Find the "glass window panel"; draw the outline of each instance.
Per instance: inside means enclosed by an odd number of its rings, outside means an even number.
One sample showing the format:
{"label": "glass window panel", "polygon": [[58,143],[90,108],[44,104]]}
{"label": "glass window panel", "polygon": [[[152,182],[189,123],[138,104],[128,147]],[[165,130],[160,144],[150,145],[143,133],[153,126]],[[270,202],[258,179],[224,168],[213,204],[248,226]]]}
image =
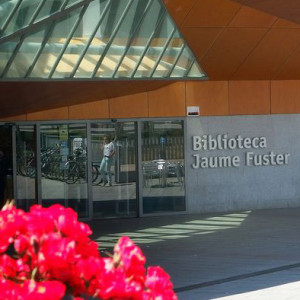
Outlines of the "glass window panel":
{"label": "glass window panel", "polygon": [[[134,76],[135,78],[142,77],[147,77],[151,74],[153,69],[155,68],[156,64],[157,61],[167,45],[169,39],[173,34],[172,25],[169,18],[164,18],[161,28],[162,29],[158,31],[156,36],[152,39],[151,43]],[[161,66],[158,67],[161,68]]]}
{"label": "glass window panel", "polygon": [[143,187],[143,214],[154,213],[180,211],[185,211],[184,164],[184,125],[183,121],[149,121],[143,122],[142,131],[142,157]]}
{"label": "glass window panel", "polygon": [[[93,184],[92,193],[93,191],[93,213],[95,218],[132,217],[137,217],[136,172],[136,127],[134,122],[116,122],[114,123],[91,123],[92,154]],[[111,157],[105,157],[109,152]],[[113,146],[114,154],[110,150]],[[104,140],[105,135],[109,139]],[[105,143],[107,145],[105,150],[104,147]],[[112,183],[109,186],[108,182]]]}
{"label": "glass window panel", "polygon": [[[37,61],[30,76],[31,78],[40,77],[44,78],[48,77],[56,60],[60,54],[60,52],[64,46],[66,39],[70,32],[73,26],[77,19],[81,9],[76,9],[78,10],[74,11],[69,15],[62,19],[55,25],[53,30],[48,39],[46,44]],[[70,65],[72,63],[65,60],[66,65]]]}
{"label": "glass window panel", "polygon": [[[109,16],[107,12],[101,24],[91,42],[78,67],[74,76],[74,77],[79,78],[90,78],[94,70],[95,66],[101,57],[105,49],[108,39],[103,36],[106,26],[102,25],[107,23]],[[95,13],[98,9],[101,14],[105,6],[101,2],[99,6],[97,1],[93,3],[93,10]],[[89,10],[84,18],[85,22],[91,22],[93,14],[89,16],[90,10]],[[84,26],[85,30],[84,33],[88,39],[91,32],[88,31],[87,26]],[[92,31],[94,31],[98,21],[98,18],[95,18],[95,23],[93,24]]]}
{"label": "glass window panel", "polygon": [[[67,6],[66,5],[67,8],[70,7],[75,4],[84,1],[82,0],[69,0]],[[102,2],[103,1],[108,1],[106,0],[97,0]]]}
{"label": "glass window panel", "polygon": [[105,21],[101,26],[103,39],[106,41],[106,49],[104,53],[105,57],[103,59],[103,54],[100,58],[101,63],[96,73],[95,77],[102,77],[109,78],[112,74],[118,63],[118,58],[124,53],[125,49],[123,45],[122,36],[124,40],[124,35],[121,34],[117,35],[119,30],[120,34],[123,31],[119,29],[124,26],[124,19],[127,15],[128,9],[131,10],[133,6],[127,6],[133,1],[129,0],[124,1],[113,1],[108,13],[108,16]]}
{"label": "glass window panel", "polygon": [[87,186],[87,153],[86,149],[87,143],[87,133],[86,124],[59,124],[55,125],[41,125],[40,129],[41,149],[41,176],[42,202],[43,206],[49,206],[58,203],[66,207],[71,207],[78,213],[79,217],[88,217],[89,211],[88,207]]}
{"label": "glass window panel", "polygon": [[23,0],[17,11],[14,14],[6,30],[5,31],[5,35],[11,34],[12,33],[27,26],[32,17],[37,9],[39,4],[41,0]]}
{"label": "glass window panel", "polygon": [[194,62],[188,75],[190,77],[205,77],[205,74],[197,63],[198,62]]}
{"label": "glass window panel", "polygon": [[127,46],[129,39],[129,34],[132,30],[134,18],[136,14],[136,10],[138,6],[139,1],[135,1],[131,6],[129,10],[125,16],[121,26],[117,32],[105,56],[105,58],[101,64],[96,76],[112,77],[123,55],[127,50]]}
{"label": "glass window panel", "polygon": [[148,37],[154,32],[158,24],[158,22],[162,8],[162,4],[158,1],[154,1],[149,11],[145,17],[143,21],[143,23],[136,35],[137,39],[133,45],[137,45],[142,46],[148,41]]}
{"label": "glass window panel", "polygon": [[[88,46],[88,42],[99,21],[99,17],[100,5],[99,1],[93,1],[89,6],[72,38],[59,63],[53,76],[54,78],[58,78],[62,77],[66,78],[71,76],[74,71],[74,69],[86,47]],[[80,70],[78,70],[76,75],[80,75],[80,71],[86,64],[84,62]]]}
{"label": "glass window panel", "polygon": [[65,0],[46,0],[46,1],[40,11],[35,21],[36,22],[46,18],[50,16],[59,11],[63,4],[64,4]]}
{"label": "glass window panel", "polygon": [[186,77],[187,73],[191,67],[191,66],[193,62],[193,58],[187,48],[188,47],[185,47],[176,64],[170,76],[173,77]]}
{"label": "glass window panel", "polygon": [[[1,3],[0,8],[0,28],[2,29],[7,20],[10,16],[11,13],[13,13],[13,11],[17,5],[19,1],[6,1],[5,3]],[[1,35],[1,29],[0,32],[0,37],[3,33]]]}
{"label": "glass window panel", "polygon": [[180,36],[178,32],[176,32],[164,53],[162,57],[153,74],[153,77],[164,77],[168,75],[170,73],[182,47],[184,46],[184,42]]}
{"label": "glass window panel", "polygon": [[25,38],[22,44],[13,60],[13,62],[10,67],[5,77],[9,78],[24,77],[25,77],[26,74],[29,68],[32,64],[41,46],[41,41],[42,41],[41,37],[43,37],[45,33],[45,30],[42,30]]}
{"label": "glass window panel", "polygon": [[[61,11],[62,7],[80,4],[80,7],[73,10],[66,15],[62,12],[56,16],[60,18],[48,23],[38,23],[38,30],[43,34],[32,33],[29,25],[26,39],[17,54],[11,51],[11,56],[6,52],[0,59],[0,67],[8,78],[45,78],[49,79],[80,78],[132,78],[169,77],[172,72],[172,77],[187,76],[186,72],[195,78],[198,72],[190,73],[191,62],[195,59],[188,47],[178,61],[179,65],[173,68],[174,63],[176,63],[180,49],[178,39],[183,46],[185,43],[160,0],[147,0],[143,1],[125,0],[107,0],[91,1],[82,17],[85,1],[49,0],[23,0],[12,19],[7,30],[11,33],[27,26],[29,22],[36,18],[35,22],[46,19],[55,13]],[[5,53],[8,44],[3,44],[0,48]],[[76,23],[80,21],[75,32],[73,32],[73,27]],[[9,68],[5,69],[6,64]]]}
{"label": "glass window panel", "polygon": [[132,42],[126,56],[123,60],[116,74],[116,77],[131,77],[138,64],[147,44],[150,40],[151,36],[156,29],[158,20],[158,18],[160,15],[161,8],[161,4],[156,0],[151,6],[140,27],[138,31],[136,32],[135,37]]}
{"label": "glass window panel", "polygon": [[15,49],[19,41],[18,39],[14,39],[10,41],[2,44],[0,44],[0,77],[1,77],[8,63],[10,58],[14,52]]}
{"label": "glass window panel", "polygon": [[0,173],[1,171],[0,180],[0,210],[6,202],[16,198],[13,196],[13,160],[12,153],[13,155],[12,142],[12,125],[0,125],[0,136],[1,144],[0,148],[1,152],[0,163]]}
{"label": "glass window panel", "polygon": [[37,203],[36,194],[36,140],[35,125],[21,125],[17,126],[16,135],[16,181],[17,189],[16,202],[18,207],[23,209],[28,210],[31,205]]}

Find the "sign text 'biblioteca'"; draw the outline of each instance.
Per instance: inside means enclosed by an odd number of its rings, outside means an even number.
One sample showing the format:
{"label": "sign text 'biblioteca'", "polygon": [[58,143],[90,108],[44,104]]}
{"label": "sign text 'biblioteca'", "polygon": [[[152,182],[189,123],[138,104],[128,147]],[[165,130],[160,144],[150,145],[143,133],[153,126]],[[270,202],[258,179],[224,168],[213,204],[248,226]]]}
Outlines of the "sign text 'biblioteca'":
{"label": "sign text 'biblioteca'", "polygon": [[[201,153],[193,153],[194,161],[191,167],[195,169],[200,168],[216,168],[239,167],[242,163],[246,166],[262,167],[267,166],[282,166],[288,164],[290,155],[289,153],[277,153],[271,150],[262,152],[261,149],[267,150],[267,137],[242,137],[240,134],[234,137],[230,137],[226,134],[218,134],[214,136],[212,135],[192,136],[193,150]],[[225,153],[235,150],[245,150],[239,155],[221,155],[207,156],[206,153],[212,151]]]}

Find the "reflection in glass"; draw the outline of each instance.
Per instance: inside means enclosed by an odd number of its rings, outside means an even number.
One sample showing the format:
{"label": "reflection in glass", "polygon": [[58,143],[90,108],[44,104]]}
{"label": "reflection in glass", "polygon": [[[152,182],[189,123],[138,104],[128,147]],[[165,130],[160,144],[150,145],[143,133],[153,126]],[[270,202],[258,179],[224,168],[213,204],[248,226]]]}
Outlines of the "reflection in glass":
{"label": "reflection in glass", "polygon": [[[29,77],[41,77],[46,78],[50,76],[55,69],[60,60],[60,57],[64,48],[69,32],[78,20],[78,16],[80,12],[80,9],[76,9],[78,10],[73,11],[53,26],[52,25],[48,28],[47,34],[44,38],[47,40],[43,42],[43,47],[41,52],[35,62],[35,65]],[[66,60],[62,60],[63,67],[60,71],[65,72],[64,69],[68,70],[73,67],[73,61]],[[34,42],[32,46],[33,48]]]}
{"label": "reflection in glass", "polygon": [[[41,45],[36,42],[40,40],[38,39],[45,34],[45,29],[32,34],[27,37],[24,36],[20,42],[20,47],[11,61],[12,62],[6,72],[6,77],[11,78],[22,77],[26,77],[28,71],[27,66],[32,64],[39,50]],[[35,47],[31,46],[29,45],[35,45]]]}
{"label": "reflection in glass", "polygon": [[[93,186],[93,212],[95,218],[132,217],[137,216],[136,177],[136,130],[134,122],[117,122],[113,123],[91,123],[92,154]],[[104,156],[109,154],[104,149],[104,136],[109,136],[113,143],[114,153],[110,158]],[[109,176],[105,173],[110,171],[112,174],[112,181],[110,186],[106,181]],[[105,160],[109,160],[110,170],[105,169],[104,164]],[[101,168],[101,163],[103,168]]]}
{"label": "reflection in glass", "polygon": [[143,213],[156,213],[170,211],[185,211],[185,205],[184,170],[184,132],[183,121],[149,121],[143,122],[142,131],[142,160],[143,182]]}
{"label": "reflection in glass", "polygon": [[30,206],[37,202],[36,195],[36,142],[35,125],[21,125],[17,126],[16,135],[16,186],[17,184],[16,198],[17,206],[25,210],[28,210]]}
{"label": "reflection in glass", "polygon": [[[10,34],[27,26],[30,22],[37,9],[38,5],[42,2],[39,0],[25,0],[21,1],[19,6],[17,6],[17,10],[15,12],[4,33],[4,35],[6,35]],[[6,7],[9,9],[9,6]]]}
{"label": "reflection in glass", "polygon": [[[203,79],[205,75],[197,63],[161,0],[94,0],[90,1],[74,0],[14,0],[0,5],[0,78],[35,78],[54,79],[77,78],[107,78],[111,79],[128,78],[186,78],[191,77]],[[190,74],[190,66],[194,63],[198,66]]]}
{"label": "reflection in glass", "polygon": [[12,142],[12,126],[7,124],[3,125],[0,125],[0,138],[1,142],[0,147],[0,186],[0,210],[7,200],[14,199],[13,182],[13,152],[12,147],[13,149]]}
{"label": "reflection in glass", "polygon": [[87,178],[87,153],[86,149],[87,143],[87,139],[86,124],[56,124],[54,125],[41,125],[40,129],[41,149],[41,174],[42,202],[43,206],[49,206],[53,204],[58,203],[66,207],[71,207],[78,213],[79,217],[88,217]]}
{"label": "reflection in glass", "polygon": [[46,0],[41,9],[36,19],[36,21],[39,21],[58,12],[65,1],[66,0]]}

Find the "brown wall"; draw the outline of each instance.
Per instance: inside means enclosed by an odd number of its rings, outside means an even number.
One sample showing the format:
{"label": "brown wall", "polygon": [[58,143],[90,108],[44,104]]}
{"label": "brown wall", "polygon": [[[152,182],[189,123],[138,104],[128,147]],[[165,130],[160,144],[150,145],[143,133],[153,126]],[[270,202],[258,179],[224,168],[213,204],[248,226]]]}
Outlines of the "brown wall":
{"label": "brown wall", "polygon": [[300,113],[300,81],[273,81],[257,80],[255,81],[195,81],[177,82],[157,90],[144,93],[92,102],[85,104],[70,106],[3,119],[5,121],[16,120],[14,121],[26,120],[30,121],[37,120],[66,120],[89,119],[132,118],[161,117],[182,117],[186,115],[186,106],[200,106],[200,115],[205,116],[253,115],[264,114],[285,114]]}

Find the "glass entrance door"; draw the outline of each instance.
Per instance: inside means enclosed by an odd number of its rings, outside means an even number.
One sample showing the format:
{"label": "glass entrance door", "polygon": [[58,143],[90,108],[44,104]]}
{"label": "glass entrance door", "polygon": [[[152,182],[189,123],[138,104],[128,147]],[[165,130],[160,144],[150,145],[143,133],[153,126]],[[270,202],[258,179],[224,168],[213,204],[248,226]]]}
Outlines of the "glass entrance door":
{"label": "glass entrance door", "polygon": [[93,200],[93,218],[136,217],[138,210],[136,188],[136,180],[137,176],[136,171],[136,122],[111,122],[109,123],[91,123],[92,164],[93,182],[92,188]]}
{"label": "glass entrance door", "polygon": [[89,218],[88,190],[87,173],[87,128],[86,124],[80,124],[46,124],[40,126],[40,142],[41,146],[40,153],[41,177],[41,194],[43,206],[49,206],[58,203],[66,207],[70,207],[75,210],[80,218]]}
{"label": "glass entrance door", "polygon": [[32,205],[38,203],[37,194],[37,183],[36,160],[36,125],[20,125],[16,126],[16,177],[16,191],[15,200],[18,207],[24,210],[28,210]]}
{"label": "glass entrance door", "polygon": [[142,168],[143,182],[142,193],[143,197],[142,204],[142,210],[144,214],[154,214],[166,212],[176,212],[185,210],[185,195],[184,172],[184,123],[180,120],[172,121],[146,121],[142,123]]}
{"label": "glass entrance door", "polygon": [[14,198],[13,193],[13,186],[12,167],[13,163],[12,162],[12,127],[9,125],[0,125],[0,138],[1,142],[0,147],[0,201],[0,210],[5,203],[5,202]]}

